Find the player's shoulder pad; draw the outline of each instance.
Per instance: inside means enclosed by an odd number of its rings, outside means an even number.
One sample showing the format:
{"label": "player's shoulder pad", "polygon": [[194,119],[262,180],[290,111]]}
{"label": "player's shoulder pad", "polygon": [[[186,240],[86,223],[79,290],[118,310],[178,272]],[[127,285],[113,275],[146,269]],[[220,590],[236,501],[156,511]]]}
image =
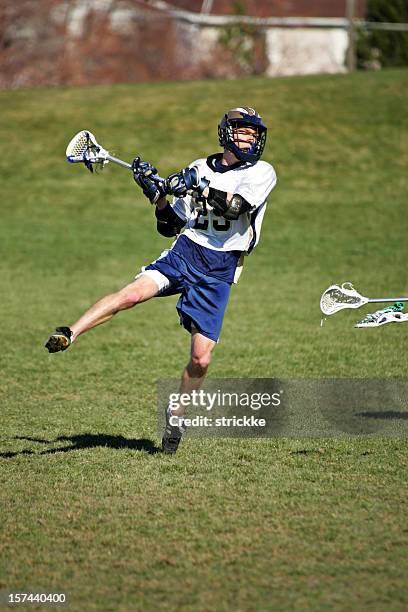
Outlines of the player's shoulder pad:
{"label": "player's shoulder pad", "polygon": [[206,163],[206,158],[200,158],[198,159],[193,161],[187,166],[191,167],[196,166],[200,166]]}
{"label": "player's shoulder pad", "polygon": [[273,188],[277,181],[277,176],[274,167],[269,163],[260,159],[259,161],[248,169],[248,178],[255,183],[269,184]]}
{"label": "player's shoulder pad", "polygon": [[269,163],[263,160],[259,160],[258,162],[249,168],[253,173],[258,173],[267,176],[276,176],[276,173],[274,167]]}

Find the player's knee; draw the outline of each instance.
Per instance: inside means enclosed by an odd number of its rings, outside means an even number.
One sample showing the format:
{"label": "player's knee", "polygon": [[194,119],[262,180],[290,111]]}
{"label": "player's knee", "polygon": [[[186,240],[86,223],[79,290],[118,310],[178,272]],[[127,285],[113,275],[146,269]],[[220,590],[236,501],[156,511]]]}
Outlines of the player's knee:
{"label": "player's knee", "polygon": [[198,352],[193,352],[191,356],[191,362],[193,367],[195,371],[201,375],[204,375],[207,371],[211,361],[211,351],[210,350],[206,351]]}
{"label": "player's knee", "polygon": [[135,305],[142,300],[142,296],[141,291],[135,288],[129,288],[127,287],[118,292],[117,296],[118,308],[120,310],[131,308]]}

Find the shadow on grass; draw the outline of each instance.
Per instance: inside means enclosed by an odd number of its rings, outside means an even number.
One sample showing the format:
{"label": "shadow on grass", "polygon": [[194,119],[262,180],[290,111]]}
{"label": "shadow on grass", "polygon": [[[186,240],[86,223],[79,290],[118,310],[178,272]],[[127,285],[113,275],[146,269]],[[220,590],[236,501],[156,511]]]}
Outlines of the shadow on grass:
{"label": "shadow on grass", "polygon": [[54,444],[58,442],[69,442],[71,445],[58,448],[54,448],[38,452],[31,450],[0,452],[0,458],[11,458],[19,455],[32,454],[40,455],[61,453],[85,449],[100,447],[105,447],[115,449],[129,449],[139,451],[145,451],[149,454],[153,455],[162,451],[150,439],[128,439],[122,436],[113,436],[105,434],[96,434],[86,433],[70,436],[60,436],[54,439],[50,440],[40,438],[21,436],[15,436],[15,440],[25,440],[45,444]]}
{"label": "shadow on grass", "polygon": [[399,419],[408,420],[408,412],[402,412],[398,411],[388,410],[389,411],[372,412],[368,411],[355,414],[356,416],[360,416],[368,418],[377,419]]}
{"label": "shadow on grass", "polygon": [[321,449],[301,449],[299,450],[295,450],[290,452],[291,455],[299,455],[318,454],[323,454],[325,450]]}

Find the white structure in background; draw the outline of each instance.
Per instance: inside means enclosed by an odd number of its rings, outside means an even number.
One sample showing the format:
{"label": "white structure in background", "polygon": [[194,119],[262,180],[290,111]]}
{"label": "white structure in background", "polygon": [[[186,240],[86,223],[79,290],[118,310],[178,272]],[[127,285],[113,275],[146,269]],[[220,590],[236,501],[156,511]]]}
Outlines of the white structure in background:
{"label": "white structure in background", "polygon": [[[196,32],[197,39],[202,39],[202,43],[196,39],[196,43],[199,48],[203,47],[204,41],[217,41],[217,32],[224,26],[236,23],[247,23],[264,29],[266,36],[266,50],[268,61],[267,76],[323,73],[337,73],[346,71],[346,56],[348,45],[348,19],[344,18],[271,17],[261,18],[246,16],[214,15],[202,13],[198,14],[189,11],[169,9],[169,13],[182,22],[199,28]],[[207,8],[205,2],[202,7]],[[213,50],[208,47],[207,52]]]}
{"label": "white structure in background", "polygon": [[313,74],[318,73],[337,73],[346,71],[345,61],[348,44],[348,36],[346,28],[316,28],[312,27],[304,28],[277,28],[271,27],[266,30],[266,49],[268,61],[268,66],[266,72],[268,76]]}

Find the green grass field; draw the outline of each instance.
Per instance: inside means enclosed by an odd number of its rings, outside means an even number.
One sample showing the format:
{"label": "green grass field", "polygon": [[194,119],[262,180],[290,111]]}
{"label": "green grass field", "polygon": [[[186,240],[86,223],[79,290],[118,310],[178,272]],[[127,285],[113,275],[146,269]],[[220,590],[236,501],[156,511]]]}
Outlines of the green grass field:
{"label": "green grass field", "polygon": [[0,237],[1,328],[0,433],[1,532],[0,588],[6,591],[65,592],[72,610],[407,610],[406,437],[387,437],[184,440],[176,457],[161,455],[156,427],[156,381],[179,375],[188,358],[189,336],[178,325],[174,298],[149,302],[80,338],[66,354],[48,355],[43,346],[54,326],[71,323],[97,298],[122,286],[170,243],[155,232],[152,210],[126,170],[110,165],[97,177],[63,161],[66,144],[77,130],[89,128],[112,153],[129,161],[136,153],[156,164],[163,176],[217,149],[216,125],[225,108],[244,103],[257,107],[270,128],[264,158],[275,166],[280,182],[270,198],[259,247],[247,261],[240,283],[233,291],[210,373],[212,377],[406,378],[408,323],[358,331],[352,325],[370,308],[339,313],[320,327],[319,296],[330,283],[351,280],[364,294],[408,294],[406,222],[408,71],[388,71],[350,75],[82,88],[36,89],[0,93],[1,166],[2,186]]}

